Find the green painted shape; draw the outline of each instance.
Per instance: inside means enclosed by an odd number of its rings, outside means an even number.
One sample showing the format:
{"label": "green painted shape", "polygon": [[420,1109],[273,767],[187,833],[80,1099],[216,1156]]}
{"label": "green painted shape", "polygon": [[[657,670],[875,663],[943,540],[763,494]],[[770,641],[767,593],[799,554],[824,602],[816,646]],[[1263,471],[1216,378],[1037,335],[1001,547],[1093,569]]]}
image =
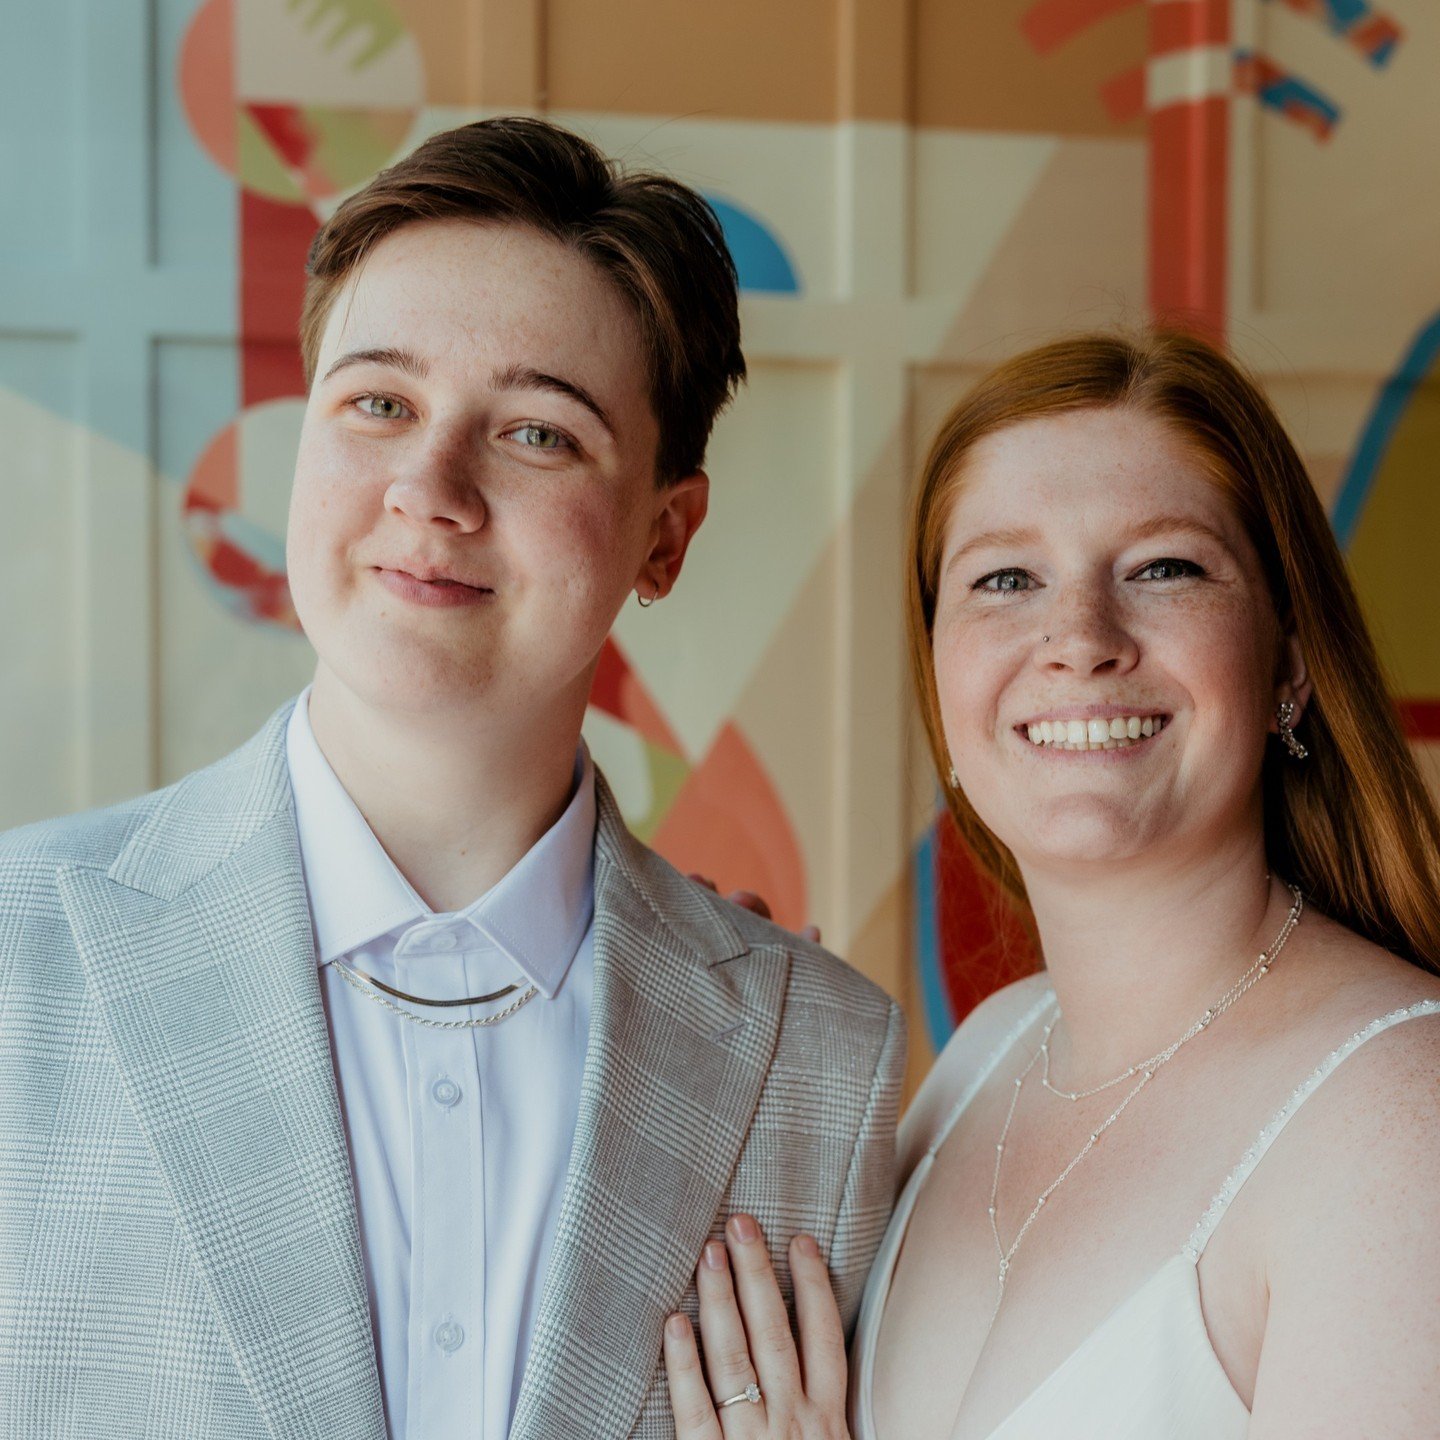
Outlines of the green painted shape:
{"label": "green painted shape", "polygon": [[314,168],[325,177],[332,192],[342,192],[368,179],[388,162],[410,131],[411,114],[397,110],[368,111],[351,109],[313,107],[306,110],[306,117],[317,137]]}
{"label": "green painted shape", "polygon": [[645,745],[650,774],[652,806],[645,818],[631,822],[631,828],[641,841],[648,844],[657,832],[694,769],[685,758],[646,741]]}
{"label": "green painted shape", "polygon": [[1395,429],[1364,506],[1347,555],[1365,613],[1395,687],[1403,697],[1440,698],[1440,364],[1436,364],[1417,387]]}
{"label": "green painted shape", "polygon": [[352,37],[362,31],[368,35],[367,43],[353,58],[350,65],[352,71],[359,72],[377,60],[402,39],[406,31],[402,18],[386,0],[288,0],[288,8],[293,12],[303,13],[305,28],[310,31],[324,30],[323,40],[327,49],[333,50],[344,44],[353,43]]}
{"label": "green painted shape", "polygon": [[306,200],[297,179],[284,163],[268,139],[249,113],[242,109],[237,113],[238,133],[237,160],[240,181],[247,190],[284,203],[301,204]]}

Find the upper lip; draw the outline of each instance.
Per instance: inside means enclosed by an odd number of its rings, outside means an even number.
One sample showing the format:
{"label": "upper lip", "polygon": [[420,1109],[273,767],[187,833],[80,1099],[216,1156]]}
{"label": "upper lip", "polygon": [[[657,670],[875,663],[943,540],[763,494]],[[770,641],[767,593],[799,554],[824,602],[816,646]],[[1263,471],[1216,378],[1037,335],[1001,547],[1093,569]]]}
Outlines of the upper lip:
{"label": "upper lip", "polygon": [[460,574],[447,567],[417,560],[377,565],[376,569],[386,569],[410,575],[414,579],[427,583],[443,581],[459,584],[476,589],[487,590],[491,587]]}
{"label": "upper lip", "polygon": [[1016,723],[1018,729],[1046,721],[1067,720],[1087,721],[1091,719],[1109,720],[1134,716],[1142,718],[1161,716],[1168,719],[1171,713],[1163,707],[1142,705],[1083,704],[1072,706],[1055,705]]}

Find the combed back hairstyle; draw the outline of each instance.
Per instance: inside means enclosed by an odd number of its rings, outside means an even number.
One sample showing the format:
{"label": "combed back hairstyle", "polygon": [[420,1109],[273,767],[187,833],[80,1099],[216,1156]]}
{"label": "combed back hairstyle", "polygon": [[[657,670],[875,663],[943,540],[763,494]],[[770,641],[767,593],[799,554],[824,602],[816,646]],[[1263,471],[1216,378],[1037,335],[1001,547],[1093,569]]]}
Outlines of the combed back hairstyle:
{"label": "combed back hairstyle", "polygon": [[660,435],[656,465],[659,484],[671,483],[701,468],[713,422],[747,373],[740,345],[737,274],[717,218],[701,195],[673,179],[654,173],[625,173],[585,139],[546,121],[500,116],[434,135],[343,203],[321,229],[310,248],[300,336],[307,385],[313,381],[325,326],[337,293],[380,240],[407,224],[451,220],[523,224],[572,248],[599,268],[627,300],[639,324],[649,372],[650,396]]}
{"label": "combed back hairstyle", "polygon": [[[1262,770],[1266,848],[1272,871],[1298,884],[1321,910],[1374,942],[1428,970],[1440,972],[1440,819],[1403,734],[1342,556],[1300,457],[1258,385],[1213,347],[1187,334],[1157,332],[1135,339],[1102,333],[1081,335],[1044,345],[1006,362],[985,376],[946,419],[924,463],[911,513],[907,583],[907,620],[913,675],[937,775],[949,772],[935,679],[932,642],[944,531],[972,449],[986,436],[1026,420],[1089,409],[1125,408],[1152,416],[1181,436],[1231,502],[1261,560],[1280,633],[1297,637],[1314,688],[1299,728],[1310,759],[1296,764],[1270,744]],[[951,813],[971,850],[1028,922],[1030,915],[1017,862],[961,793],[945,786]]]}

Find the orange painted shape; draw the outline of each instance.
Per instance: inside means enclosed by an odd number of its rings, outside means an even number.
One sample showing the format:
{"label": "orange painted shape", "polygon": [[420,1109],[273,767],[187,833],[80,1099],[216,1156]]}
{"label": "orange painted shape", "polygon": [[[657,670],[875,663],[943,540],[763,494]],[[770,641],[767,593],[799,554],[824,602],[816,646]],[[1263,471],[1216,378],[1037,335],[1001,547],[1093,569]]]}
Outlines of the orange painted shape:
{"label": "orange painted shape", "polygon": [[659,749],[684,758],[684,749],[612,635],[606,639],[592,684],[589,703],[636,730],[644,739]]}
{"label": "orange painted shape", "polygon": [[1231,35],[1231,25],[1227,0],[1168,0],[1168,3],[1151,4],[1149,8],[1150,53],[1152,58],[1199,46],[1229,45]]}
{"label": "orange painted shape", "polygon": [[228,424],[209,442],[193,469],[187,484],[184,499],[184,510],[228,511],[239,506],[239,487],[238,432],[235,424]]}
{"label": "orange painted shape", "polygon": [[1140,116],[1144,112],[1146,97],[1146,82],[1145,67],[1141,65],[1122,72],[1110,78],[1101,86],[1100,96],[1107,112],[1117,123],[1124,123]]}
{"label": "orange painted shape", "polygon": [[766,897],[777,923],[796,930],[810,921],[803,860],[795,831],[770,780],[744,736],[733,724],[724,726],[703,762],[693,771],[654,836],[653,847],[684,873],[699,872],[714,879],[722,892],[742,887]]}
{"label": "orange painted shape", "polygon": [[1228,200],[1227,187],[1229,98],[1213,97],[1201,101],[1166,107],[1150,114],[1148,287],[1151,312],[1157,321],[1189,329],[1222,344],[1226,327],[1226,258],[1228,242]]}
{"label": "orange painted shape", "polygon": [[186,117],[199,144],[225,174],[234,175],[237,168],[237,135],[234,80],[234,25],[233,0],[207,0],[195,14],[182,41],[177,62],[177,87]]}

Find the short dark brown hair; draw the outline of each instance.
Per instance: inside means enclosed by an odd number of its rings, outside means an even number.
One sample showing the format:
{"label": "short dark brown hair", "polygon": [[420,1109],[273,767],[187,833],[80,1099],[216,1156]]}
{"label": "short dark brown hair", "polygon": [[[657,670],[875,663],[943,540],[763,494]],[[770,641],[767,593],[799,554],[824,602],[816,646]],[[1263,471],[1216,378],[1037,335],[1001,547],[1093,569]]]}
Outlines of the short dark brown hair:
{"label": "short dark brown hair", "polygon": [[573,248],[599,267],[627,298],[640,325],[649,371],[650,398],[661,433],[656,460],[658,483],[669,484],[700,468],[713,422],[747,372],[740,344],[737,273],[716,214],[698,193],[668,176],[645,172],[625,173],[584,138],[543,120],[511,116],[483,120],[435,135],[344,202],[324,225],[310,248],[300,336],[307,385],[314,377],[320,345],[333,301],[347,279],[381,239],[405,225],[444,218],[524,224]]}

